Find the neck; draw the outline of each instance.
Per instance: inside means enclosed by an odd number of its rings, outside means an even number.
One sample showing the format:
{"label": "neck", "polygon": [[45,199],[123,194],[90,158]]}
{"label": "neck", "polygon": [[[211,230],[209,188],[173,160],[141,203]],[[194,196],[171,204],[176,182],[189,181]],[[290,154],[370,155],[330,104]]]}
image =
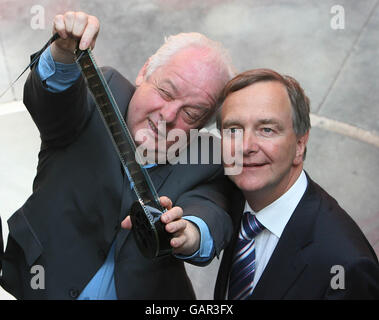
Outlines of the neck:
{"label": "neck", "polygon": [[288,191],[298,179],[304,166],[300,165],[294,168],[291,168],[290,172],[286,176],[282,178],[278,184],[268,185],[263,188],[259,190],[253,191],[243,191],[246,200],[251,208],[256,212],[260,211],[275,201]]}

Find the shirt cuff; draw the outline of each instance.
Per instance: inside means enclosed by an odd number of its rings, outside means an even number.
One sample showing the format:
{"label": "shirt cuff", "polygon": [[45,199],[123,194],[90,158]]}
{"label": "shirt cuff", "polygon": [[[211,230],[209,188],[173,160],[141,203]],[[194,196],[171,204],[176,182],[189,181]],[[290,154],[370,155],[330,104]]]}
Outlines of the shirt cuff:
{"label": "shirt cuff", "polygon": [[184,260],[190,260],[194,262],[205,262],[209,260],[212,256],[214,251],[213,240],[208,227],[205,222],[201,219],[197,217],[193,216],[186,216],[182,218],[195,224],[198,228],[200,232],[200,245],[199,249],[191,256],[187,256],[178,254],[174,256],[178,258]]}
{"label": "shirt cuff", "polygon": [[63,91],[67,89],[76,82],[80,75],[80,71],[76,63],[70,64],[66,64],[54,61],[51,52],[50,45],[42,54],[39,60],[37,70],[41,80],[45,82],[45,86],[49,91],[54,92],[59,92]]}

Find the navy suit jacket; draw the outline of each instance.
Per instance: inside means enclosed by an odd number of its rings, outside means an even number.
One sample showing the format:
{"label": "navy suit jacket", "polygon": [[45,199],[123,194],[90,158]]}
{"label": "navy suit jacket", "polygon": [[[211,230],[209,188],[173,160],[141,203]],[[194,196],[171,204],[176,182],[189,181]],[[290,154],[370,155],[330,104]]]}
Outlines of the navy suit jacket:
{"label": "navy suit jacket", "polygon": [[[357,225],[329,194],[307,176],[308,184],[306,191],[287,224],[271,257],[256,286],[250,299],[379,299],[379,269],[378,260],[374,251]],[[234,223],[234,233],[230,245],[225,249],[219,271],[215,289],[215,299],[224,299],[226,294],[234,247],[236,242],[245,201],[241,192],[236,192],[233,200],[234,206],[232,218]],[[333,289],[332,278],[337,275],[343,276],[345,289]],[[332,266],[343,266],[344,274],[332,270]],[[337,281],[337,285],[343,284]]]}
{"label": "navy suit jacket", "polygon": [[[37,74],[33,69],[24,87],[24,103],[38,128],[42,140],[36,176],[33,185],[33,193],[23,206],[8,219],[9,233],[7,247],[2,260],[3,264],[2,286],[18,299],[76,299],[80,293],[104,262],[111,245],[115,240],[115,279],[116,291],[119,299],[194,299],[195,295],[182,261],[171,255],[150,260],[143,257],[138,249],[132,232],[120,228],[120,223],[126,216],[136,198],[131,189],[128,178],[123,173],[120,162],[107,133],[105,127],[81,76],[73,86],[60,93],[52,93],[44,88]],[[149,170],[153,182],[159,194],[168,196],[174,204],[183,208],[185,214],[200,217],[208,226],[214,240],[215,254],[219,254],[231,237],[232,229],[227,196],[231,186],[223,174],[223,168],[219,165],[160,165]],[[122,113],[126,115],[129,102],[135,89],[126,79],[113,69],[104,67],[103,73]],[[45,271],[45,289],[32,289],[30,285],[32,265],[41,265]]]}

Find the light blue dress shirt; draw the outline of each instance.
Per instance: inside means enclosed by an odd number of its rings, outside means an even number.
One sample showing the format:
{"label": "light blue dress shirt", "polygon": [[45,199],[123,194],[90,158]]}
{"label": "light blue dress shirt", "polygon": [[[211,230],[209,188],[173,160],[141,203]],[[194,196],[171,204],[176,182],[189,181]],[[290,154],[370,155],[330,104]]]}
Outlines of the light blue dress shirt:
{"label": "light blue dress shirt", "polygon": [[[45,82],[47,89],[52,92],[60,92],[65,90],[71,86],[79,77],[80,71],[76,63],[70,64],[65,64],[54,61],[51,54],[50,47],[48,47],[41,56],[37,67],[37,71],[41,80]],[[117,300],[117,296],[114,279],[114,261],[115,243],[114,241],[104,263],[87,285],[81,293],[77,300]],[[194,223],[199,228],[201,237],[199,250],[190,256],[176,255],[179,259],[189,260],[197,262],[201,262],[209,260],[213,253],[214,248],[213,243],[213,239],[210,234],[208,227],[202,219],[194,216],[187,216],[183,218]]]}

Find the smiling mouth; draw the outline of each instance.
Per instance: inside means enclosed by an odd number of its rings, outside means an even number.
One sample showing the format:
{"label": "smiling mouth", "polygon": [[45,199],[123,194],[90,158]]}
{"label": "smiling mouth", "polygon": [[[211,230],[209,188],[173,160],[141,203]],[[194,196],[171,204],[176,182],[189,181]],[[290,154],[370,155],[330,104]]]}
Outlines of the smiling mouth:
{"label": "smiling mouth", "polygon": [[165,134],[164,134],[160,131],[159,131],[157,127],[152,120],[148,119],[148,123],[150,128],[154,133],[156,137],[161,136],[159,137],[166,138]]}
{"label": "smiling mouth", "polygon": [[257,168],[262,167],[268,164],[269,163],[253,163],[249,164],[251,163],[247,164],[245,163],[244,162],[243,167],[252,168]]}
{"label": "smiling mouth", "polygon": [[148,118],[148,122],[150,127],[153,131],[155,133],[158,135],[158,130],[154,123],[149,119]]}

